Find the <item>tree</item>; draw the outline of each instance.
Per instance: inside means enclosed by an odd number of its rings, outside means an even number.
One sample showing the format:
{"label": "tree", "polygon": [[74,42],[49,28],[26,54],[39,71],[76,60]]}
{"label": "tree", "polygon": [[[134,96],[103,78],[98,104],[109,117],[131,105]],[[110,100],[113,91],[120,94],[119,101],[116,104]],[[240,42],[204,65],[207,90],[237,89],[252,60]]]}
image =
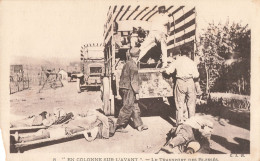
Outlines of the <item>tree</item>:
{"label": "tree", "polygon": [[251,42],[250,44],[251,35],[250,30],[247,28],[248,26],[249,25],[243,26],[239,23],[233,23],[230,25],[228,21],[222,28],[222,33],[220,38],[218,54],[224,58],[226,59],[249,58],[250,58],[250,50]]}
{"label": "tree", "polygon": [[[203,78],[203,74],[201,74],[202,76],[201,81],[203,86],[205,87],[204,90],[207,94],[209,93],[211,88],[214,84],[216,80],[219,76],[219,72],[222,65],[225,59],[218,55],[219,45],[221,41],[222,30],[220,25],[217,26],[213,24],[209,24],[208,28],[206,29],[202,35],[200,35],[199,42],[197,43],[198,49],[197,53],[200,57],[201,63],[200,61],[199,68],[201,73],[205,73],[206,78]],[[203,72],[202,68],[203,69],[205,70]]]}
{"label": "tree", "polygon": [[[233,23],[230,25],[228,20],[224,25],[220,24],[216,25],[212,23],[205,29],[202,32],[197,43],[197,54],[200,58],[200,62],[199,67],[201,73],[201,77],[202,89],[207,93],[209,93],[213,87],[216,91],[216,81],[218,81],[221,76],[226,76],[222,80],[229,80],[221,84],[226,83],[226,85],[235,84],[238,86],[238,90],[240,94],[240,89],[244,89],[244,84],[249,84],[244,82],[249,80],[246,77],[250,71],[250,59],[251,33],[247,25],[243,26],[239,23]],[[232,68],[237,68],[240,70],[239,74],[233,76],[237,76],[234,78],[229,77],[227,73],[231,71],[231,70],[223,69],[228,67],[223,65],[226,61],[231,59],[244,59],[241,61],[245,61],[248,63],[242,63],[239,61],[244,67],[237,65]],[[223,91],[228,89],[228,87],[222,87],[219,90]]]}

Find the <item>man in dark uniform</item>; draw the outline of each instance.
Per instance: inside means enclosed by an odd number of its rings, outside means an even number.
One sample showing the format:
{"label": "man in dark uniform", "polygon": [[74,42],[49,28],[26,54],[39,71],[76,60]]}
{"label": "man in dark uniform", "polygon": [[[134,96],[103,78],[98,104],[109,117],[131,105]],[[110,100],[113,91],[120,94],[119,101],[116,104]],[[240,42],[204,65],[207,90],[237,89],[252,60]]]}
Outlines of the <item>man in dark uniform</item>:
{"label": "man in dark uniform", "polygon": [[129,123],[130,119],[132,119],[134,126],[138,131],[147,130],[148,128],[147,126],[143,125],[143,123],[140,116],[140,109],[138,105],[137,100],[139,100],[139,81],[138,68],[136,63],[139,55],[140,51],[137,47],[132,47],[130,51],[130,57],[128,61],[127,61],[122,70],[122,71],[119,84],[119,92],[122,98],[123,104],[123,106],[120,111],[119,114],[117,122],[117,126],[116,131],[121,132],[126,132],[124,129],[127,125]]}

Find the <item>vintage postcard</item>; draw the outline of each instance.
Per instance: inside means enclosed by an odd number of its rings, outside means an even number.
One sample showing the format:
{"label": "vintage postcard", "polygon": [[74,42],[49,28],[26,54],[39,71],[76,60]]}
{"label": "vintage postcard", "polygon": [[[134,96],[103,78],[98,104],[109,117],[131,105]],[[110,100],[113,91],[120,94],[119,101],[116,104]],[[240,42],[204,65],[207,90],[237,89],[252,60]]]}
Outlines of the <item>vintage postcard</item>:
{"label": "vintage postcard", "polygon": [[258,21],[260,6],[259,1],[241,0],[211,1],[125,1],[77,0],[73,1],[61,0],[52,1],[46,0],[34,1],[30,0],[18,1],[1,0],[0,5],[0,72],[1,128],[5,150],[6,160],[32,161],[36,160],[51,161],[231,161],[259,161],[259,111],[258,106],[260,102],[259,87],[260,52],[259,39],[260,34]]}

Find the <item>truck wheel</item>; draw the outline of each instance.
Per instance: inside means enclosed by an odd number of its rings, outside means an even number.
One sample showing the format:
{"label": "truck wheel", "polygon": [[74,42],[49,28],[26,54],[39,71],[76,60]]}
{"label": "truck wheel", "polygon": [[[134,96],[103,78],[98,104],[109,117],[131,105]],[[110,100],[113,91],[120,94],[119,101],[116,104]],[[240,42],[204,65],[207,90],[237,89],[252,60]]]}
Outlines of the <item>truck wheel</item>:
{"label": "truck wheel", "polygon": [[101,85],[100,88],[100,94],[101,92],[100,96],[102,103],[103,101],[103,85]]}
{"label": "truck wheel", "polygon": [[115,111],[115,99],[113,94],[112,97],[110,101],[110,115],[113,115],[114,117]]}
{"label": "truck wheel", "polygon": [[77,92],[80,93],[81,93],[81,87],[80,82],[80,78],[77,78],[77,84],[76,82],[77,86]]}
{"label": "truck wheel", "polygon": [[103,81],[103,86],[101,87],[103,87],[102,91],[103,95],[102,97],[103,99],[103,110],[106,115],[114,115],[114,99],[113,97],[110,101],[110,94],[109,79],[108,77],[104,77],[102,81]]}

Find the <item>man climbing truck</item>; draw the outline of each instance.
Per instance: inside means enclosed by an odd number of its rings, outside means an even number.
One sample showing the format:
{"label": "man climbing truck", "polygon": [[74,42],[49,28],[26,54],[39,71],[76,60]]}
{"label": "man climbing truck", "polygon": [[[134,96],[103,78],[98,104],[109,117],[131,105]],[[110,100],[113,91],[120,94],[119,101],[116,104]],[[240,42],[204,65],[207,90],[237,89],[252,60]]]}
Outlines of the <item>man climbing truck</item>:
{"label": "man climbing truck", "polygon": [[104,67],[104,60],[103,55],[104,57],[103,50],[103,44],[87,44],[82,47],[81,54],[81,74],[78,75],[77,84],[77,89],[79,93],[81,92],[83,88],[87,88],[88,90],[91,86],[92,87],[100,89],[101,83],[101,76],[103,75]]}
{"label": "man climbing truck", "polygon": [[[160,6],[110,6],[109,8],[107,20],[105,23],[104,40],[104,61],[105,67],[104,76],[102,80],[102,96],[104,112],[108,115],[115,115],[118,109],[121,99],[119,92],[119,82],[122,68],[129,56],[129,51],[135,39],[136,45],[142,51],[142,44],[147,38],[151,39],[152,28],[150,27],[155,25],[156,17],[158,17],[159,11],[162,7]],[[166,77],[161,73],[159,72],[161,67],[165,67],[165,58],[162,52],[165,48],[161,49],[161,44],[164,39],[158,42],[155,35],[151,42],[155,44],[148,45],[152,47],[142,55],[138,64],[138,68],[140,88],[139,95],[140,99],[138,102],[142,105],[142,99],[148,99],[165,98],[173,96],[173,81],[172,77]],[[183,6],[164,6],[164,15],[168,16],[169,24],[166,37],[167,62],[176,55],[176,51],[180,48],[186,48],[190,50],[192,59],[194,58],[195,26],[195,16],[196,18],[195,8],[190,8]]]}

